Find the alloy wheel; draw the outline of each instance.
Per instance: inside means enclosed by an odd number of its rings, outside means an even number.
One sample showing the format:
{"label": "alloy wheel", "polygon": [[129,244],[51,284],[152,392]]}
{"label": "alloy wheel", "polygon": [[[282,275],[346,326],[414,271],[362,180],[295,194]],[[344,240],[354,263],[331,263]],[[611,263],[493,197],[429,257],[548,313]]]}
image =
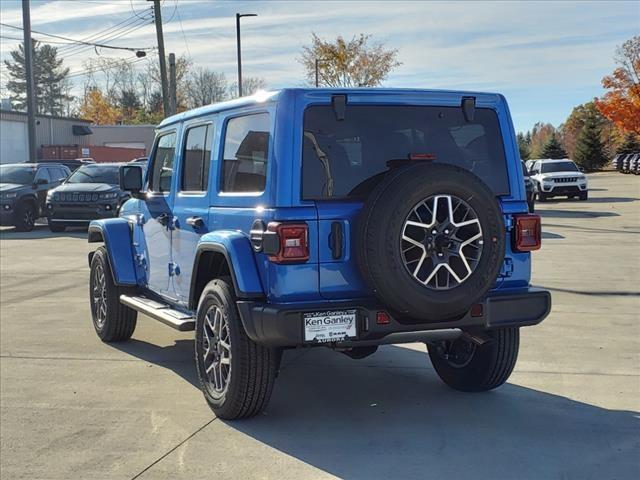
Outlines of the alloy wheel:
{"label": "alloy wheel", "polygon": [[420,283],[429,289],[438,290],[449,290],[461,284],[468,279],[475,270],[481,257],[484,243],[482,228],[476,212],[467,202],[453,195],[434,195],[418,203],[411,211],[405,220],[402,231],[401,246],[403,262],[408,272]]}
{"label": "alloy wheel", "polygon": [[231,341],[227,319],[220,308],[214,305],[208,309],[203,322],[203,349],[202,358],[207,381],[215,394],[221,396],[225,394],[229,386],[231,373]]}

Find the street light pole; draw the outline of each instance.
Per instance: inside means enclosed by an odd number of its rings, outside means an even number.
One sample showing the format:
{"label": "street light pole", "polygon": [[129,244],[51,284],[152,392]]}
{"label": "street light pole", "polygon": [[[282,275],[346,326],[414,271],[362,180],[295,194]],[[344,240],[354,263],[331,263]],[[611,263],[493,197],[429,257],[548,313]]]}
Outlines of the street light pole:
{"label": "street light pole", "polygon": [[32,54],[33,50],[31,34],[30,7],[29,0],[22,0],[23,27],[24,43],[25,68],[26,80],[27,108],[28,144],[29,157],[27,162],[37,162],[36,147],[36,104]]}
{"label": "street light pole", "polygon": [[238,79],[238,93],[241,98],[243,94],[242,87],[242,78],[241,55],[241,47],[240,24],[240,18],[245,17],[257,16],[257,14],[244,14],[236,13],[236,25],[237,47],[237,57]]}

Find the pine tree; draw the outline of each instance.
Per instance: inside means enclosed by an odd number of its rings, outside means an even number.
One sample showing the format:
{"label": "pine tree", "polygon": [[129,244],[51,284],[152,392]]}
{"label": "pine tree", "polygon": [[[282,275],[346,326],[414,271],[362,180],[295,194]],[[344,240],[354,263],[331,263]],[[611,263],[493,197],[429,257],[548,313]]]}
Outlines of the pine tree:
{"label": "pine tree", "polygon": [[628,132],[625,136],[622,142],[615,152],[618,154],[625,154],[636,153],[640,152],[640,136],[632,132]]}
{"label": "pine tree", "polygon": [[[58,58],[56,48],[46,44],[40,46],[38,42],[33,41],[33,70],[37,112],[41,114],[63,115],[65,103],[73,99],[65,93],[65,80],[69,73],[69,68],[62,68],[63,60]],[[10,52],[13,61],[3,60],[9,72],[11,80],[7,82],[7,88],[12,93],[11,99],[18,110],[26,110],[27,106],[26,97],[26,81],[24,48],[21,43],[17,49]]]}
{"label": "pine tree", "polygon": [[521,132],[517,134],[517,141],[521,160],[525,161],[530,158],[529,146],[526,139],[525,135]]}
{"label": "pine tree", "polygon": [[542,150],[541,154],[542,158],[556,159],[560,159],[567,158],[567,154],[561,145],[554,131]]}
{"label": "pine tree", "polygon": [[594,115],[589,115],[586,119],[583,127],[577,139],[574,157],[575,162],[586,170],[591,171],[598,170],[607,163],[607,158],[604,152],[604,146],[601,140],[601,134],[597,119]]}

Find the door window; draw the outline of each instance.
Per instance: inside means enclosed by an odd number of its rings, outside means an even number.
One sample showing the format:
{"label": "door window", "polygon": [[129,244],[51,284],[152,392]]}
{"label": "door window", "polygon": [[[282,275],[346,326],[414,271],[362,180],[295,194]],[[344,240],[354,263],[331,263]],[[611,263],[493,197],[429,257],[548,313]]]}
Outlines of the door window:
{"label": "door window", "polygon": [[172,132],[159,137],[157,141],[157,145],[152,163],[153,167],[150,183],[150,188],[152,192],[166,192],[170,191],[173,172],[174,157],[175,153],[176,133]]}
{"label": "door window", "polygon": [[208,124],[191,128],[187,130],[183,159],[181,186],[181,191],[203,192],[207,190],[209,171],[209,167],[211,159],[211,149],[213,133],[213,125]]}
{"label": "door window", "polygon": [[49,173],[49,169],[47,168],[42,168],[38,170],[34,180],[36,183],[41,179],[45,179],[47,183],[51,183],[51,179]]}
{"label": "door window", "polygon": [[261,192],[265,189],[269,146],[269,113],[259,113],[233,118],[228,121],[226,129],[223,158],[222,187],[222,192]]}

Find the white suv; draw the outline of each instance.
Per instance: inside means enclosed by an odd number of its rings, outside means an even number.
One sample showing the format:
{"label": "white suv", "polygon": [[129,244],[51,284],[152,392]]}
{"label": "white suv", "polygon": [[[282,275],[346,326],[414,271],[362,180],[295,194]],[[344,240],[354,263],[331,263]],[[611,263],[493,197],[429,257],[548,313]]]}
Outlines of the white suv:
{"label": "white suv", "polygon": [[550,197],[561,196],[566,196],[570,198],[578,197],[581,200],[587,200],[588,196],[588,182],[586,176],[582,173],[574,162],[568,159],[544,159],[540,160],[536,160],[530,170],[531,178],[535,183],[538,201],[544,201]]}

